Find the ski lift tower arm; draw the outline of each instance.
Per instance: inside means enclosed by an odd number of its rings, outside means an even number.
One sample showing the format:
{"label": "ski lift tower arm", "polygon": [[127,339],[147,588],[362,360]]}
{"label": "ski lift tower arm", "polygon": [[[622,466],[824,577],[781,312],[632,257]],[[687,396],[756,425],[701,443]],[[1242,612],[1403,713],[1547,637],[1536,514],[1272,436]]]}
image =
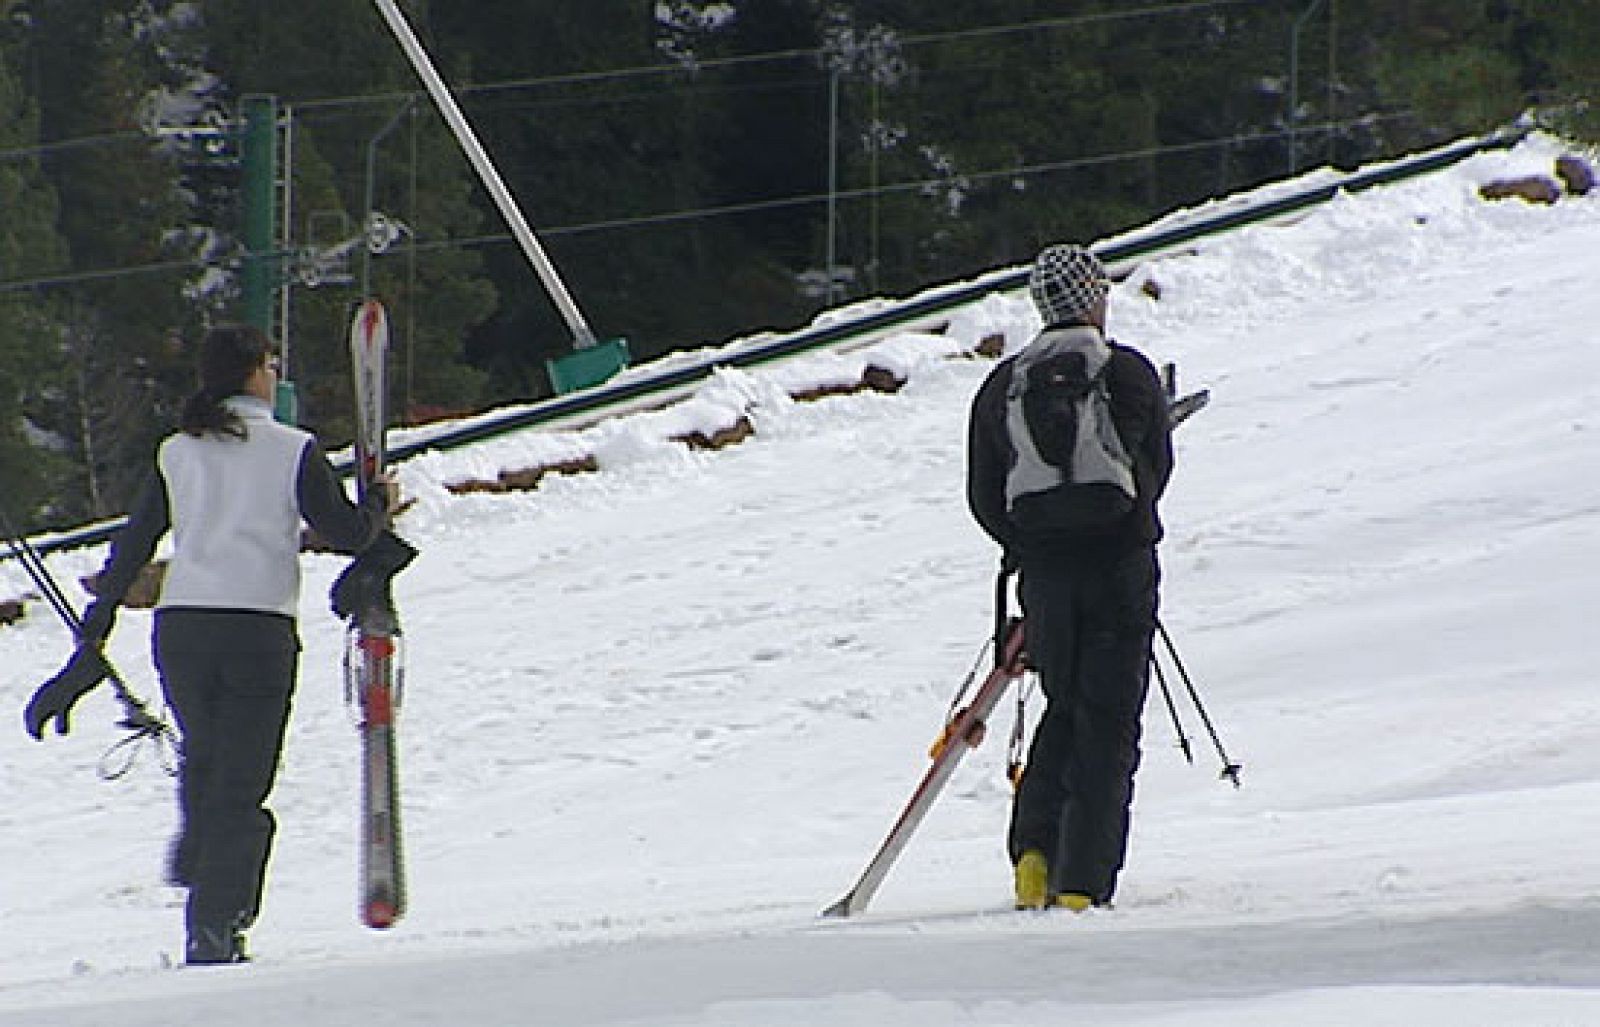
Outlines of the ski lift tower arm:
{"label": "ski lift tower arm", "polygon": [[596,338],[501,177],[404,15],[393,0],[374,0],[381,14],[500,211],[571,331],[576,349],[586,349],[596,344]]}

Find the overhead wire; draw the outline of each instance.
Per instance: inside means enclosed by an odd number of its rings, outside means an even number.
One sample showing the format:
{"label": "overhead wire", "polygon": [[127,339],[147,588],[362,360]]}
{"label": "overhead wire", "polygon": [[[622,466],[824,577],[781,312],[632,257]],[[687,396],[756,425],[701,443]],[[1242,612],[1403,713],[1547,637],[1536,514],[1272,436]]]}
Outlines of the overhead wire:
{"label": "overhead wire", "polygon": [[[1220,136],[1208,139],[1146,147],[1054,161],[1037,162],[878,185],[835,190],[833,200],[847,201],[945,188],[959,183],[972,184],[1050,174],[1095,166],[1226,147],[1243,146],[1287,138],[1288,129]],[[557,224],[540,230],[543,237],[574,236],[617,229],[664,225],[826,203],[830,198],[827,192],[812,192],[631,216],[607,218],[573,224]],[[72,284],[138,274],[148,274],[234,266],[238,259],[219,261],[198,258],[0,281],[0,294]],[[509,233],[490,233],[481,235],[416,241],[409,246],[418,253],[504,244],[515,240]],[[1364,115],[1350,119],[1297,126],[1296,134],[1307,135],[1411,117],[1410,110]]]}
{"label": "overhead wire", "polygon": [[[1051,173],[1096,165],[1271,140],[1286,136],[1287,132],[1260,132],[1104,154],[833,191],[835,201],[937,189],[955,182],[974,183]],[[1265,0],[1190,0],[1182,3],[1147,5],[1131,8],[902,36],[900,46],[917,47],[950,41],[1094,25],[1243,6],[1260,6]],[[516,79],[462,86],[456,90],[459,96],[479,96],[532,87],[591,83],[824,56],[827,48],[807,47],[704,59],[685,64],[653,65]],[[607,218],[541,229],[543,236],[574,235],[632,227],[670,224],[710,217],[725,217],[828,202],[828,193],[814,192],[632,216]],[[98,281],[125,276],[181,272],[210,267],[227,267],[238,261],[194,258],[45,275],[0,281],[0,294]],[[298,115],[313,114],[323,117],[363,104],[410,102],[422,95],[418,90],[296,101],[291,105]],[[143,133],[123,132],[0,150],[0,160],[141,138]],[[512,238],[508,233],[414,242],[415,251],[499,244]],[[630,97],[607,97],[578,100],[566,98],[537,102],[548,106],[623,102]],[[1386,117],[1370,115],[1333,124],[1297,126],[1297,132],[1310,133]],[[736,88],[782,88],[785,83],[757,83]],[[808,85],[798,79],[788,85]]]}

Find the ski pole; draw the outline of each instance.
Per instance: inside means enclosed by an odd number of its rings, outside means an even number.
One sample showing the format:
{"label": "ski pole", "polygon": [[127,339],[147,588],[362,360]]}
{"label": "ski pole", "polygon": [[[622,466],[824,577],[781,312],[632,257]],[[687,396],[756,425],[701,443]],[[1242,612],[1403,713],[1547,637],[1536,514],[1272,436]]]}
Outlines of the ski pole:
{"label": "ski pole", "polygon": [[1240,775],[1243,766],[1229,759],[1218,734],[1202,702],[1198,692],[1164,624],[1158,618],[1157,628],[1170,656],[1209,735],[1223,765],[1220,777],[1231,781],[1236,788],[1241,786]]}
{"label": "ski pole", "polygon": [[[944,713],[944,727],[928,749],[928,759],[937,760],[950,740],[950,732],[965,711],[966,694],[978,677],[978,670],[990,650],[994,649],[997,670],[1005,659],[1005,638],[1011,627],[1011,620],[1006,609],[1006,585],[1014,571],[1002,565],[999,576],[995,578],[995,637],[984,643],[966,676],[950,701],[950,709]],[[985,727],[978,724],[979,738],[970,740],[973,745],[981,744]]]}
{"label": "ski pole", "polygon": [[0,523],[13,554],[24,567],[31,579],[61,619],[65,622],[76,638],[81,635],[81,623],[54,579],[48,572],[39,553],[32,545],[16,528],[7,512],[0,508]]}
{"label": "ski pole", "polygon": [[[101,651],[100,658],[105,667],[116,697],[123,707],[124,715],[118,725],[133,733],[110,747],[99,762],[98,771],[103,779],[114,780],[124,776],[131,768],[137,756],[137,744],[147,739],[155,745],[161,765],[170,776],[177,772],[178,744],[170,726],[128,688],[120,674]],[[84,644],[85,640],[82,620],[44,562],[40,553],[17,528],[8,511],[0,506],[0,527],[12,552],[41,593],[73,635],[78,645]]]}
{"label": "ski pole", "polygon": [[1020,788],[1023,775],[1026,768],[1025,753],[1025,734],[1027,703],[1032,691],[1032,681],[1019,684],[1017,691],[1016,708],[1012,731],[1008,743],[1007,766],[1007,777],[1011,784],[1014,792]]}
{"label": "ski pole", "polygon": [[1005,641],[1010,627],[1009,604],[1009,581],[1016,572],[1009,562],[1003,559],[1001,569],[997,575],[995,589],[995,618],[993,640],[994,650],[997,663],[1004,658]]}
{"label": "ski pole", "polygon": [[[1014,792],[1020,788],[1026,765],[1025,759],[1026,709],[1031,690],[1030,684],[1024,683],[1018,685],[1014,722],[1008,741],[1007,768],[1006,774]],[[1003,556],[1001,569],[997,578],[995,604],[996,618],[995,633],[996,668],[1000,668],[1004,661],[1004,640],[1015,625],[1008,608],[1009,598],[1008,586],[1011,578],[1018,572],[1010,556]],[[1018,653],[1022,665],[1026,666],[1026,649]]]}
{"label": "ski pole", "polygon": [[1187,763],[1193,766],[1194,758],[1191,744],[1182,726],[1177,708],[1166,677],[1153,651],[1150,660],[1150,666],[1157,679],[1161,693],[1177,738],[1177,745],[1185,757]]}

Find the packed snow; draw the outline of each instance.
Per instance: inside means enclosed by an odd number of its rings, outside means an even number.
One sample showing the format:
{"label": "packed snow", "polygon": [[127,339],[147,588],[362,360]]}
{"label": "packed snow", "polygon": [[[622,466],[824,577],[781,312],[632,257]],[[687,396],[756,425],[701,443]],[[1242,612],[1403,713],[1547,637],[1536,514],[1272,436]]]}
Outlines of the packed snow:
{"label": "packed snow", "polygon": [[[159,879],[174,812],[171,783],[148,757],[120,782],[99,782],[95,763],[120,733],[105,689],[82,702],[72,736],[34,743],[15,724],[0,752],[0,1024],[627,1024],[636,1027],[931,1025],[1587,1024],[1600,1022],[1600,707],[1594,583],[1600,579],[1600,199],[1482,202],[1475,186],[1501,174],[1548,173],[1559,143],[1538,137],[1425,178],[1335,200],[1292,225],[1239,230],[1139,268],[1113,292],[1111,332],[1213,392],[1212,404],[1181,429],[1167,516],[1163,613],[1244,787],[1219,781],[1220,757],[1179,687],[1191,767],[1153,690],[1129,862],[1115,909],[1078,916],[1010,912],[1004,703],[868,911],[846,922],[816,916],[853,883],[923,770],[949,700],[990,633],[996,552],[968,517],[963,496],[965,410],[992,361],[951,356],[996,331],[1017,348],[1038,327],[1024,296],[992,295],[959,314],[945,335],[890,338],[882,353],[908,374],[905,389],[795,403],[788,392],[874,350],[718,375],[676,411],[628,416],[558,437],[535,431],[403,464],[404,532],[423,552],[397,586],[408,642],[401,755],[410,912],[391,932],[366,931],[356,920],[357,739],[340,681],[343,633],[324,600],[341,558],[307,555],[300,692],[274,803],[281,825],[252,966],[180,969],[181,895]],[[13,714],[69,652],[66,631],[41,603],[0,638]],[[455,496],[444,484],[578,450],[596,456],[599,472],[547,478],[535,492]],[[155,697],[147,612],[125,611],[110,650],[136,691]],[[715,429],[745,414],[757,431],[740,446],[700,453],[668,440],[687,421]],[[91,549],[48,559],[70,591],[105,555]],[[15,561],[0,566],[4,592],[27,586]]]}

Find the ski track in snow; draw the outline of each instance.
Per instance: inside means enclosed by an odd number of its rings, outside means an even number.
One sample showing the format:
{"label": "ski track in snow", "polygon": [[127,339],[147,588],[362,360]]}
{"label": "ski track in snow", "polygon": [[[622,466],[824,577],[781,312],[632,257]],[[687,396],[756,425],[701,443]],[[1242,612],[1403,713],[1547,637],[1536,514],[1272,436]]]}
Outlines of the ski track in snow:
{"label": "ski track in snow", "polygon": [[[181,942],[181,905],[157,877],[173,816],[170,783],[148,765],[110,786],[94,781],[94,762],[117,734],[108,695],[85,699],[70,737],[36,745],[16,731],[0,754],[0,1024],[341,1023],[522,1023],[671,1025],[1136,1023],[1141,1024],[1578,1024],[1600,1022],[1600,866],[1592,854],[1600,775],[1593,584],[1600,572],[1600,293],[1594,288],[1600,200],[1482,204],[1475,183],[1547,164],[1555,144],[1538,139],[1426,179],[1335,201],[1294,226],[1244,229],[1140,270],[1163,286],[1160,302],[1119,286],[1111,331],[1213,391],[1213,404],[1178,432],[1179,468],[1166,505],[1164,616],[1245,784],[1227,787],[1201,722],[1183,706],[1197,766],[1184,765],[1160,699],[1151,700],[1130,860],[1116,911],[1076,918],[1011,914],[1004,850],[1006,700],[865,916],[842,924],[814,919],[856,876],[920,774],[947,702],[988,635],[995,552],[968,518],[963,492],[966,403],[991,365],[892,342],[912,373],[903,392],[793,404],[773,382],[837,377],[840,358],[801,359],[768,372],[721,372],[687,409],[590,428],[601,473],[547,479],[535,493],[451,498],[438,483],[576,446],[575,435],[534,433],[406,463],[399,472],[416,505],[400,526],[423,553],[397,584],[409,658],[399,740],[411,912],[394,932],[365,932],[355,921],[356,739],[339,681],[342,634],[324,604],[341,559],[306,557],[301,687],[274,806],[281,824],[254,967],[207,972],[161,970]],[[0,637],[15,709],[67,654],[66,633],[40,607]],[[748,405],[758,435],[720,454],[693,453],[660,440],[686,418],[725,419],[730,406]],[[152,697],[147,613],[124,611],[110,651],[136,691]],[[968,343],[998,327],[1015,346],[1034,328],[1024,301],[992,296],[957,322]],[[67,584],[100,563],[98,550],[50,558]]]}

